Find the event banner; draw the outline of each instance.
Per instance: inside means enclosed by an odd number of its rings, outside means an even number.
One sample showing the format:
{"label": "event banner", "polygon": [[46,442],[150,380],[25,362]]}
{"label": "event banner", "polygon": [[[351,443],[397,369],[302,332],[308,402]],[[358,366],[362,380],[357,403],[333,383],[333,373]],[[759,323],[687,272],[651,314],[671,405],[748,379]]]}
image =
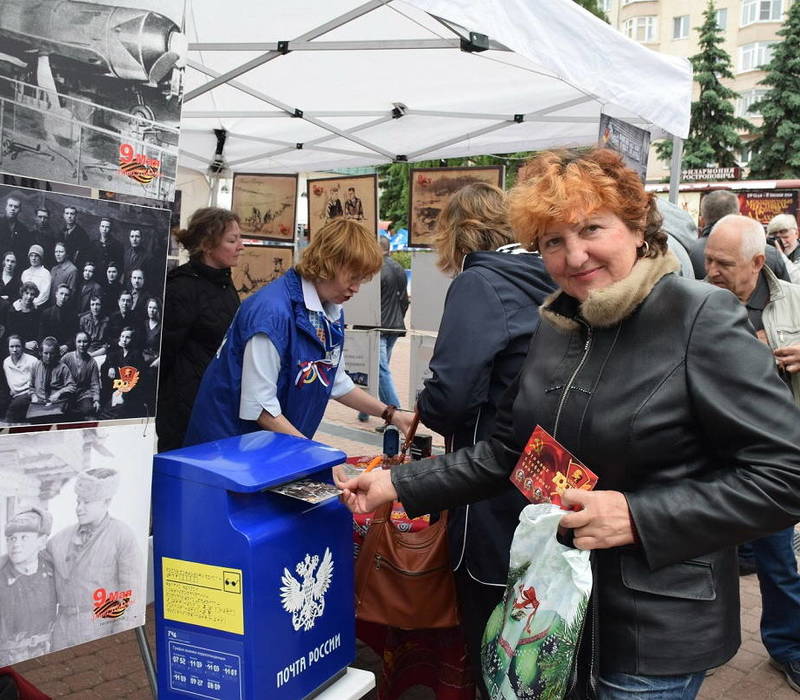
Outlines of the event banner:
{"label": "event banner", "polygon": [[766,225],[776,215],[785,213],[797,216],[797,190],[750,190],[738,192],[740,211],[742,215],[754,218]]}
{"label": "event banner", "polygon": [[184,67],[188,45],[181,28],[184,20],[184,0],[4,0],[0,5],[0,170],[17,175],[168,200],[174,197]]}
{"label": "event banner", "polygon": [[599,146],[613,150],[621,155],[626,165],[638,173],[643,183],[646,179],[650,140],[650,132],[616,118],[601,113],[599,129]]}
{"label": "event banner", "polygon": [[170,210],[0,185],[0,362],[0,427],[154,416]]}
{"label": "event banner", "polygon": [[141,424],[14,434],[0,438],[3,455],[0,485],[0,522],[3,528],[0,555],[0,666],[5,666],[143,625],[145,620],[150,484],[155,431],[152,424],[143,432]]}

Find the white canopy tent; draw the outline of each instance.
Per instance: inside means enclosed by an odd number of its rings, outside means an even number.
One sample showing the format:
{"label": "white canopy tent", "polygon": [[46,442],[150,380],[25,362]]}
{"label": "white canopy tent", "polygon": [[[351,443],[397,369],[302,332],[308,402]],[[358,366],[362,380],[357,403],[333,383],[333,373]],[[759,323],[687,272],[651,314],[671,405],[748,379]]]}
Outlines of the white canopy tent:
{"label": "white canopy tent", "polygon": [[693,72],[687,60],[657,54],[630,40],[570,0],[296,0],[291,2],[235,0],[220,3],[194,0],[188,4],[187,33],[190,43],[181,134],[181,165],[204,170],[213,162],[217,142],[213,129],[227,131],[224,155],[230,170],[244,172],[295,172],[336,169],[384,163],[595,144],[601,111],[651,130],[654,137],[673,136],[678,144],[688,134]]}

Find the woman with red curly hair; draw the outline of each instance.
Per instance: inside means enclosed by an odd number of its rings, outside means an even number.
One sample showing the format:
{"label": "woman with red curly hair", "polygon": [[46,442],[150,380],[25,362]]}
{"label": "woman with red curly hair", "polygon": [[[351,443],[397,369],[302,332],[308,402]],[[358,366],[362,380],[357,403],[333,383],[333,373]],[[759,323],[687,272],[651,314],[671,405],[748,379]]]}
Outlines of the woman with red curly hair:
{"label": "woman with red curly hair", "polygon": [[339,484],[348,507],[367,513],[384,501],[399,498],[411,516],[484,499],[502,490],[535,425],[542,426],[599,476],[597,491],[565,490],[562,501],[577,510],[564,515],[560,523],[573,547],[593,551],[594,586],[577,662],[566,696],[570,698],[687,700],[696,697],[706,670],[724,663],[735,654],[740,642],[736,544],[782,529],[800,520],[800,415],[776,372],[769,350],[753,336],[743,305],[727,291],[676,275],[677,261],[668,250],[653,196],[645,192],[637,175],[609,150],[546,152],[527,165],[509,198],[512,229],[530,246],[539,250],[547,270],[560,288],[541,306],[541,320],[521,371],[500,405],[495,432],[490,439],[448,455],[372,473]]}

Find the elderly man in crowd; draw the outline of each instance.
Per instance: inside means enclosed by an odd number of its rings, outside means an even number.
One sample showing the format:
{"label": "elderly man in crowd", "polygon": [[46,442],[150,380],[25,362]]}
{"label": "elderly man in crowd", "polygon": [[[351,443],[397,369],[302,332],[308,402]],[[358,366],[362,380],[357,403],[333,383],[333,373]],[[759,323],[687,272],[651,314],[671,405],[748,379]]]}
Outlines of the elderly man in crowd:
{"label": "elderly man in crowd", "polygon": [[53,565],[45,551],[46,541],[52,529],[52,516],[46,511],[39,508],[30,508],[15,514],[5,525],[7,555],[0,559],[0,667],[8,665],[50,652],[53,627],[56,615],[56,598]]}
{"label": "elderly man in crowd", "polygon": [[[766,239],[762,225],[753,219],[729,214],[718,221],[710,233],[705,251],[705,262],[708,282],[732,291],[746,307],[748,316],[757,336],[772,349],[778,371],[791,389],[796,403],[800,404],[800,286],[780,281],[765,263]],[[794,528],[789,528],[751,542],[762,596],[761,636],[773,664],[783,671],[790,686],[800,693],[800,578],[792,545]]]}
{"label": "elderly man in crowd", "polygon": [[[739,201],[737,195],[729,190],[715,190],[705,195],[701,201],[700,208],[700,237],[689,250],[689,254],[695,274],[696,279],[703,279],[706,275],[704,259],[704,253],[710,232],[716,223],[725,216],[739,213]],[[788,282],[792,281],[785,264],[775,247],[768,246],[765,251],[766,264],[775,274],[778,278]]]}
{"label": "elderly man in crowd", "polygon": [[143,623],[128,609],[118,618],[98,616],[94,604],[96,592],[102,588],[108,593],[129,593],[127,602],[142,611],[146,594],[141,586],[143,578],[143,557],[135,536],[129,525],[109,514],[110,504],[119,487],[120,476],[117,470],[109,468],[92,468],[79,473],[75,483],[77,523],[66,527],[51,538],[46,547],[54,562],[58,611],[53,636],[53,650],[60,649],[79,644]]}
{"label": "elderly man in crowd", "polygon": [[768,236],[774,236],[783,253],[787,256],[792,263],[796,263],[800,262],[800,247],[798,244],[798,226],[796,218],[790,214],[781,214],[772,218],[767,227],[767,232]]}

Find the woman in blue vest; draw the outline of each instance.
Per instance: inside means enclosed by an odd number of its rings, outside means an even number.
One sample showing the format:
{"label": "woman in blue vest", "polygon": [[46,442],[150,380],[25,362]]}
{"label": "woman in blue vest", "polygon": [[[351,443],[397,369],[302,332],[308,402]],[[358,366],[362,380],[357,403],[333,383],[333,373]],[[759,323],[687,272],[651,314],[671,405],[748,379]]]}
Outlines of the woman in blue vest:
{"label": "woman in blue vest", "polygon": [[341,305],[357,292],[362,284],[381,269],[383,256],[374,234],[355,221],[337,218],[320,229],[304,252],[301,261],[282,276],[243,302],[202,380],[185,438],[186,445],[234,436],[261,429],[311,438],[318,427],[330,397],[358,411],[382,417],[406,434],[411,422],[411,413],[398,412],[355,386],[344,370],[343,344],[344,320]]}

